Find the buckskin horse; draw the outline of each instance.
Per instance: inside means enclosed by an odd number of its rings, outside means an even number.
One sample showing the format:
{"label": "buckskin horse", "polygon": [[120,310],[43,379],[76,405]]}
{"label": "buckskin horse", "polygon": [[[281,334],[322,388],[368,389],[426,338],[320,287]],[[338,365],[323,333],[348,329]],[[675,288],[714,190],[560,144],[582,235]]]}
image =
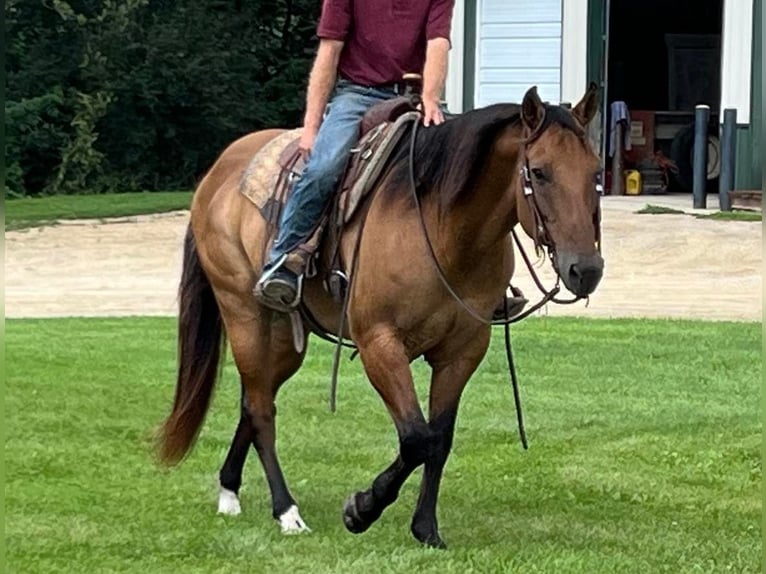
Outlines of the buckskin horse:
{"label": "buckskin horse", "polygon": [[[585,297],[594,291],[602,276],[603,262],[599,252],[599,160],[587,140],[584,128],[595,114],[599,100],[594,85],[572,110],[542,102],[533,87],[526,93],[521,105],[499,104],[468,112],[437,126],[422,128],[403,142],[365,205],[365,218],[357,214],[342,233],[340,251],[345,262],[354,260],[344,333],[356,346],[367,376],[391,415],[399,438],[398,456],[365,490],[352,494],[343,505],[343,524],[354,534],[367,530],[396,499],[403,483],[417,467],[425,467],[410,530],[422,544],[443,548],[435,512],[442,472],[450,452],[461,393],[488,350],[493,310],[502,299],[515,267],[511,231],[518,222],[538,244],[546,247],[560,279],[574,295]],[[252,292],[262,266],[267,230],[264,218],[237,190],[243,171],[254,154],[283,130],[265,130],[248,135],[229,145],[206,175],[194,195],[185,243],[180,295],[178,378],[172,410],[159,433],[159,455],[166,464],[182,461],[197,438],[217,378],[226,337],[241,378],[241,416],[220,474],[219,512],[238,514],[242,469],[251,444],[261,459],[271,493],[273,514],[285,534],[308,530],[288,489],[275,450],[275,399],[279,389],[300,367],[306,352],[296,350],[288,317],[259,305]],[[321,280],[305,280],[304,301],[319,323],[331,333],[341,327],[342,306],[325,291]],[[432,368],[427,419],[419,406],[409,363],[422,355]]]}

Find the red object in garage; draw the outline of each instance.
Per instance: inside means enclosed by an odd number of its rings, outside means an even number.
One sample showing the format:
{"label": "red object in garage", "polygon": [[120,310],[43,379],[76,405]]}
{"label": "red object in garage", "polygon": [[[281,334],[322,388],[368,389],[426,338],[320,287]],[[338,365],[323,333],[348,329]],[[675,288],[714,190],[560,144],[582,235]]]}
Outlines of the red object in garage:
{"label": "red object in garage", "polygon": [[626,152],[626,160],[634,165],[644,160],[651,160],[654,156],[655,125],[654,112],[641,110],[631,110],[631,139],[632,149]]}

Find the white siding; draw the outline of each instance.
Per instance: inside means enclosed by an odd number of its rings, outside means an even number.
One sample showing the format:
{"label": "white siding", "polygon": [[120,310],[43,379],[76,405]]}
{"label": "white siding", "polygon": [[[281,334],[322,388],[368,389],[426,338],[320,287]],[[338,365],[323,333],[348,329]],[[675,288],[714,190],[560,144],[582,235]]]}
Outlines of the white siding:
{"label": "white siding", "polygon": [[537,84],[541,99],[559,103],[561,95],[561,66],[562,0],[479,0],[477,19],[477,43],[476,58],[475,107],[481,107],[498,102],[520,102],[527,88]]}
{"label": "white siding", "polygon": [[723,25],[721,98],[720,107],[721,112],[727,108],[733,108],[737,110],[737,124],[746,125],[750,123],[753,43],[753,2],[742,0],[724,0],[724,12]]}

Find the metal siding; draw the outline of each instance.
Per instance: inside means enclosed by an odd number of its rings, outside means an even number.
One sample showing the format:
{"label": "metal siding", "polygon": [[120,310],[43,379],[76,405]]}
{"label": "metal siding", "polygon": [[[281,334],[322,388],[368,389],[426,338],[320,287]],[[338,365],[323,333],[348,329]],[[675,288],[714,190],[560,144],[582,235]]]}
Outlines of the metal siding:
{"label": "metal siding", "polygon": [[739,127],[737,137],[737,151],[735,189],[760,189],[763,184],[763,153],[762,149],[763,103],[762,81],[763,73],[762,51],[763,47],[763,29],[761,25],[763,14],[763,0],[753,0],[754,4],[752,60],[751,109],[750,124],[746,127]]}
{"label": "metal siding", "polygon": [[499,102],[520,102],[530,85],[537,85],[542,99],[556,102],[560,101],[561,85],[561,64],[562,0],[482,0],[478,14],[476,50],[477,57],[475,106],[480,107]]}

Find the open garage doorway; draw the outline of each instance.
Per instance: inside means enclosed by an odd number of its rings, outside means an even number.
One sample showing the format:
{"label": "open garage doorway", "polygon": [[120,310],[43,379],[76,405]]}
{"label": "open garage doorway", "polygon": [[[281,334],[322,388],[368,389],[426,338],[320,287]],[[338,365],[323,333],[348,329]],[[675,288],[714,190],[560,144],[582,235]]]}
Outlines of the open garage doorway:
{"label": "open garage doorway", "polygon": [[[640,170],[646,185],[644,192],[691,191],[692,183],[693,122],[695,105],[705,104],[711,108],[711,129],[708,148],[708,179],[710,191],[717,190],[717,179],[720,169],[720,147],[717,135],[721,82],[721,41],[723,18],[723,0],[609,0],[608,14],[606,95],[608,105],[618,101],[626,102],[631,118],[631,151],[626,154],[626,169]],[[605,132],[610,130],[608,115]]]}

